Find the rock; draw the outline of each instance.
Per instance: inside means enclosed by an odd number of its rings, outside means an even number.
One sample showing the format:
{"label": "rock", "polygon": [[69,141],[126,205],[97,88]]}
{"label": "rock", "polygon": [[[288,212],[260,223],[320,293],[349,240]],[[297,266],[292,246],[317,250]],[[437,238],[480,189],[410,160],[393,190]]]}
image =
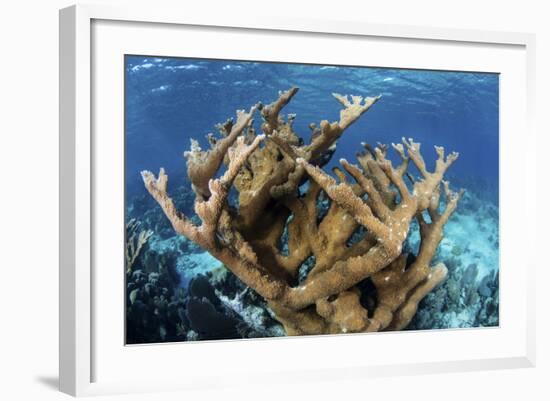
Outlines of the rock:
{"label": "rock", "polygon": [[186,313],[193,330],[197,332],[200,339],[207,340],[224,339],[241,338],[238,327],[241,322],[239,320],[218,311],[206,297],[201,299],[193,297],[188,300],[187,304]]}
{"label": "rock", "polygon": [[218,297],[215,292],[214,287],[210,283],[207,277],[203,275],[198,275],[191,280],[188,291],[190,295],[196,298],[201,299],[205,298],[215,307],[220,307],[221,303]]}

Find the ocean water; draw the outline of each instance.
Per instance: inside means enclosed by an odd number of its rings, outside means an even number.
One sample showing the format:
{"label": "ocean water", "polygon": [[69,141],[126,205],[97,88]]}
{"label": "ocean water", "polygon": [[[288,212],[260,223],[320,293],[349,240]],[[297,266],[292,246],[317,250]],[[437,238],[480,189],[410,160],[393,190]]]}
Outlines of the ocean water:
{"label": "ocean water", "polygon": [[[400,142],[402,137],[411,138],[422,144],[422,152],[429,170],[433,169],[436,156],[433,145],[444,146],[447,152],[456,151],[461,155],[445,176],[455,191],[463,187],[466,192],[457,210],[445,228],[444,237],[433,260],[444,262],[449,269],[449,276],[420,303],[418,312],[407,329],[435,329],[492,326],[498,325],[498,298],[499,78],[497,74],[323,65],[313,65],[140,56],[125,56],[125,173],[127,220],[140,223],[137,231],[151,230],[127,279],[127,342],[134,343],[256,337],[284,335],[284,331],[260,297],[233,277],[209,254],[175,233],[144,187],[140,174],[143,169],[157,173],[162,166],[170,177],[170,190],[179,209],[189,216],[193,215],[193,196],[187,176],[183,152],[189,149],[191,138],[198,140],[204,150],[209,148],[205,135],[216,132],[214,125],[234,116],[237,109],[248,109],[259,101],[266,105],[278,98],[278,92],[295,86],[300,88],[298,93],[284,109],[282,115],[296,113],[294,129],[307,143],[311,134],[308,125],[322,120],[337,121],[341,107],[331,93],[367,96],[381,95],[381,99],[341,136],[337,144],[337,149],[325,171],[338,164],[340,157],[354,162],[356,153],[362,150],[360,142],[391,144]],[[196,310],[196,299],[208,299],[212,308],[201,306],[201,314],[228,321],[225,327],[212,335],[208,322],[197,323],[189,311]],[[413,226],[405,245],[412,253],[418,249],[419,236]],[[261,117],[257,115],[254,122],[259,131]]]}

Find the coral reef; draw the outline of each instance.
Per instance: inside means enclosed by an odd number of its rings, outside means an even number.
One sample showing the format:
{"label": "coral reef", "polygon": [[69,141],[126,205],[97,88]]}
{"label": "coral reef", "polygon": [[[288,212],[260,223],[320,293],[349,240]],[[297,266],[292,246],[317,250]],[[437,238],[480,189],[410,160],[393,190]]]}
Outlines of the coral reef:
{"label": "coral reef", "polygon": [[[182,341],[187,339],[188,325],[185,314],[186,298],[184,289],[178,287],[178,275],[173,269],[173,260],[164,256],[154,257],[154,253],[147,249],[142,252],[136,261],[134,269],[126,273],[126,339],[129,344],[171,341]],[[149,259],[147,265],[143,263],[145,259]],[[156,259],[156,263],[151,263],[151,259]]]}
{"label": "coral reef", "polygon": [[499,326],[499,297],[498,272],[489,273],[480,280],[476,280],[478,270],[476,264],[471,264],[466,269],[450,268],[449,278],[423,300],[418,312],[407,329],[415,330],[449,328],[461,328]]}
{"label": "coral reef", "polygon": [[[176,232],[197,244],[221,262],[245,284],[263,298],[288,335],[400,330],[408,326],[416,313],[419,302],[446,278],[448,269],[441,261],[432,267],[432,260],[443,237],[443,228],[455,210],[463,192],[453,192],[443,175],[459,155],[455,152],[446,156],[443,147],[435,147],[437,157],[433,171],[429,170],[420,151],[420,144],[403,138],[402,143],[392,145],[401,163],[395,167],[388,154],[388,146],[381,144],[374,148],[364,143],[365,151],[357,155],[359,166],[340,159],[341,166],[333,169],[336,179],[321,169],[329,162],[344,131],[378,101],[379,97],[333,95],[343,107],[338,121],[310,125],[312,133],[307,145],[293,130],[294,115],[281,117],[282,108],[298,93],[298,88],[290,88],[269,105],[256,104],[248,111],[238,111],[236,122],[229,120],[217,126],[221,138],[209,134],[210,149],[203,151],[195,140],[186,155],[188,175],[195,195],[194,209],[201,222],[194,221],[180,212],[168,192],[168,177],[161,167],[158,177],[147,171],[141,172],[145,187],[160,206]],[[209,297],[194,297],[187,309],[218,320],[216,303]],[[418,229],[420,240],[418,253],[405,252],[403,246],[412,228]],[[262,116],[261,134],[257,136],[252,119],[258,110]],[[408,172],[411,161],[421,175],[416,178]],[[229,332],[231,324],[220,319],[220,331]],[[237,202],[229,202],[230,190],[238,193]],[[324,210],[318,206],[321,196],[327,200]],[[216,179],[219,170],[225,171]]]}
{"label": "coral reef", "polygon": [[[206,340],[240,338],[271,337],[281,335],[278,325],[268,314],[264,304],[246,291],[243,285],[228,275],[226,269],[222,267],[212,270],[212,257],[205,260],[201,253],[179,255],[175,250],[179,248],[188,249],[187,240],[181,236],[163,240],[148,230],[141,230],[147,233],[147,241],[142,243],[137,253],[132,253],[132,268],[126,271],[127,294],[126,301],[126,339],[129,344],[166,342],[193,340]],[[137,229],[143,225],[142,221],[131,220],[127,226],[128,232],[136,235],[127,235],[127,241],[134,243],[139,236]],[[180,274],[178,263],[186,263],[186,274]],[[190,276],[188,270],[197,265],[201,267]],[[174,245],[181,238],[181,243]],[[183,283],[182,278],[189,280]],[[127,243],[128,249],[132,245]]]}

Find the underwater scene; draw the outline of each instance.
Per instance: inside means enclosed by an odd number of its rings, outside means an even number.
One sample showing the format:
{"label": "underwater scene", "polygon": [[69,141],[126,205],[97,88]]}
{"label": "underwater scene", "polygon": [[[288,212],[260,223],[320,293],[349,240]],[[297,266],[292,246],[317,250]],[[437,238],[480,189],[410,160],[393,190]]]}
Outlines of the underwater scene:
{"label": "underwater scene", "polygon": [[419,70],[354,66],[320,65],[126,55],[125,62],[125,210],[126,344],[133,344],[392,331],[494,327],[499,325],[499,75],[490,73]]}

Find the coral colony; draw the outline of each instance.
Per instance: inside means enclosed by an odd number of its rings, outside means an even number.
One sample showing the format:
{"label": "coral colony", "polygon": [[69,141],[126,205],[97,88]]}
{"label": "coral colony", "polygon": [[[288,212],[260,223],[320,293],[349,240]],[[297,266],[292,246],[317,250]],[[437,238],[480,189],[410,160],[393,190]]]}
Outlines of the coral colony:
{"label": "coral colony", "polygon": [[[435,167],[431,172],[426,166],[419,143],[403,138],[401,143],[373,147],[363,143],[364,151],[357,155],[358,165],[342,158],[331,176],[322,169],[330,160],[343,133],[381,98],[333,94],[342,107],[338,121],[311,124],[311,138],[306,145],[293,130],[294,114],[283,118],[281,111],[299,91],[291,87],[269,105],[256,104],[248,111],[237,111],[237,118],[218,125],[220,136],[209,135],[210,150],[202,150],[194,140],[190,151],[186,152],[187,172],[195,196],[194,209],[200,221],[187,217],[179,211],[168,190],[168,177],[162,167],[157,177],[149,171],[142,171],[143,183],[181,238],[180,246],[193,246],[188,240],[205,250],[225,266],[193,279],[184,293],[182,287],[170,283],[174,263],[156,254],[153,264],[162,270],[145,273],[131,268],[136,256],[151,237],[151,231],[140,231],[135,221],[129,222],[127,264],[129,303],[128,320],[139,322],[141,334],[133,333],[133,341],[148,341],[146,331],[156,332],[151,338],[161,341],[287,335],[310,335],[330,333],[355,333],[405,329],[414,318],[420,301],[446,279],[449,270],[445,263],[431,263],[443,238],[443,229],[464,193],[454,192],[444,175],[458,157],[457,153],[446,154],[444,147],[435,147]],[[496,276],[484,281],[485,293],[494,296]],[[412,252],[405,242],[413,235],[419,236],[418,252]],[[261,134],[255,132],[252,119],[258,114],[262,117]],[[214,287],[222,280],[232,294],[224,294]],[[394,151],[399,159],[398,166],[391,162],[388,152]],[[474,282],[477,272],[474,264],[469,278],[461,278]],[[472,302],[479,302],[479,289],[475,286],[474,293]],[[421,175],[413,176],[409,171],[413,164]],[[458,302],[465,304],[465,294],[459,291]]]}

